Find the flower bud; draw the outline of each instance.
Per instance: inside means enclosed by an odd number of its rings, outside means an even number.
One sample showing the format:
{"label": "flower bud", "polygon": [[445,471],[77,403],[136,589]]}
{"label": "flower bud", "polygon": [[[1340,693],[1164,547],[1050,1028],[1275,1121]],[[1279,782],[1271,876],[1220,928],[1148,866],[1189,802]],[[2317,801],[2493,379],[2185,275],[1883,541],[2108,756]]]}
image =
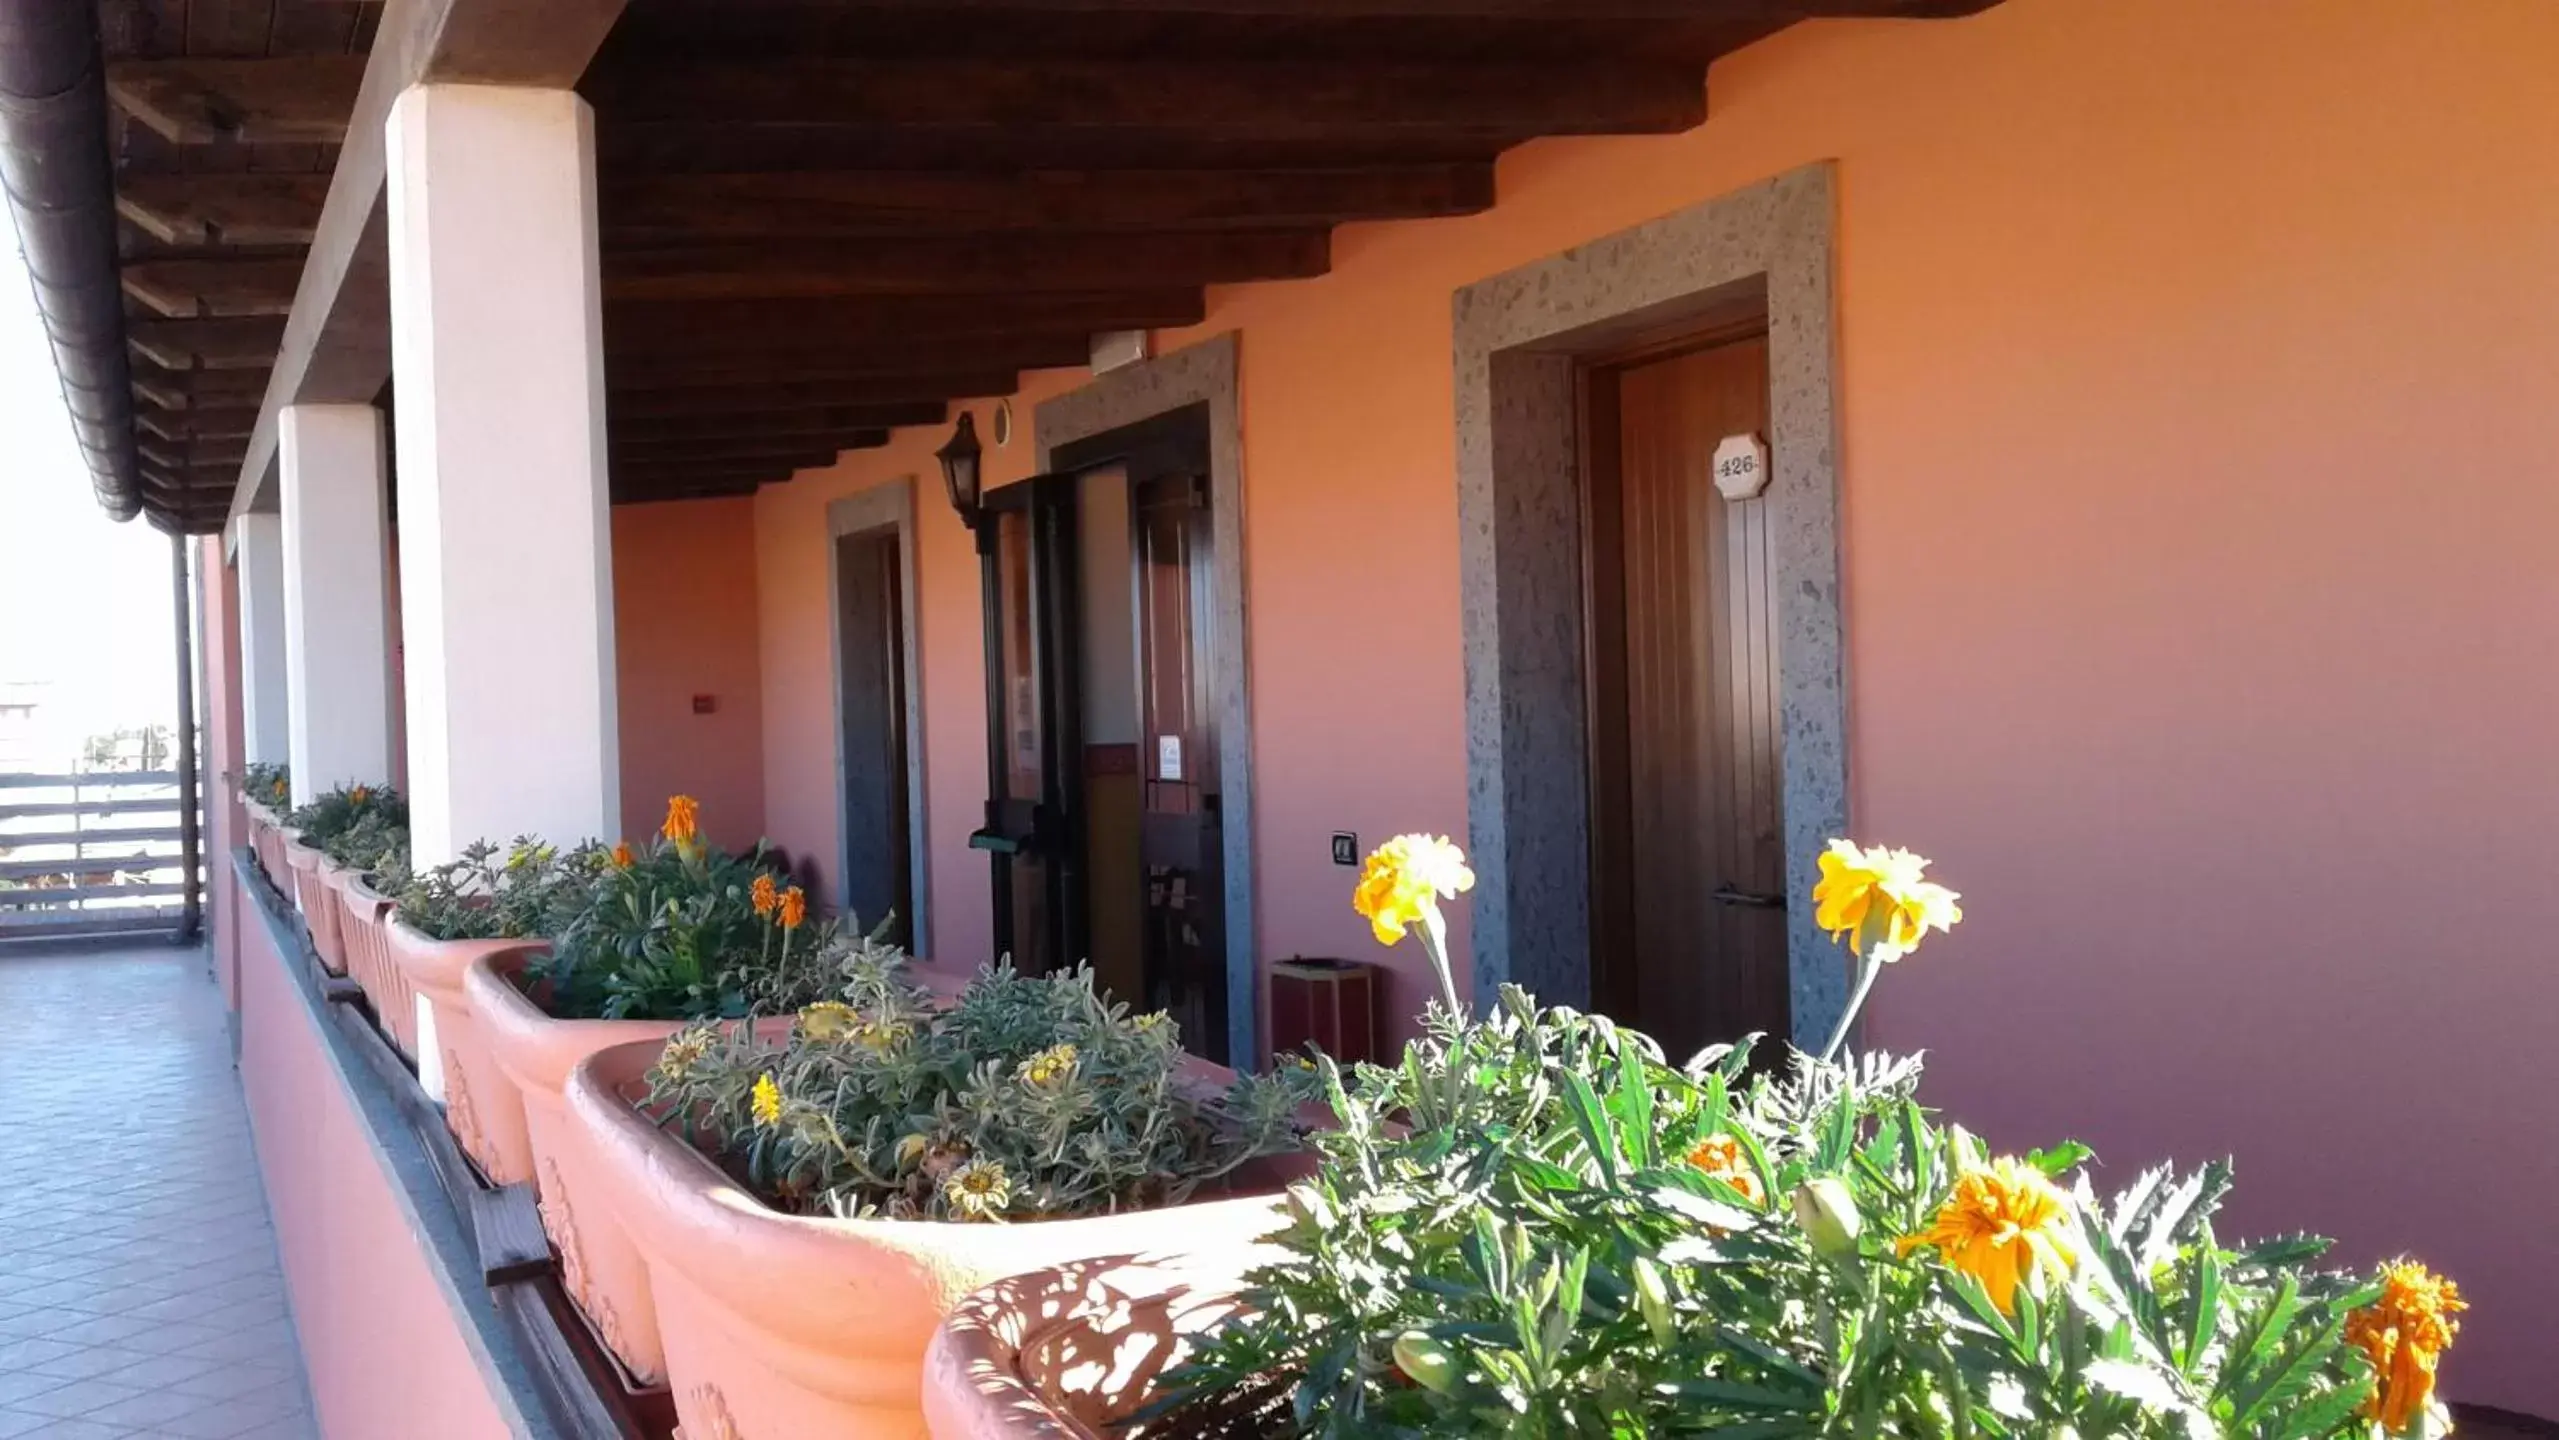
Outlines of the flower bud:
{"label": "flower bud", "polygon": [[1647,1257],[1637,1256],[1632,1263],[1632,1281],[1638,1308],[1656,1343],[1667,1346],[1673,1337],[1668,1293],[1660,1272]]}
{"label": "flower bud", "polygon": [[1835,1259],[1855,1253],[1863,1221],[1848,1186],[1839,1179],[1826,1177],[1807,1181],[1796,1189],[1792,1197],[1795,1214],[1817,1252]]}
{"label": "flower bud", "polygon": [[1416,1383],[1438,1394],[1447,1395],[1455,1393],[1460,1377],[1460,1367],[1456,1356],[1438,1341],[1423,1332],[1411,1331],[1399,1336],[1391,1349],[1398,1370]]}

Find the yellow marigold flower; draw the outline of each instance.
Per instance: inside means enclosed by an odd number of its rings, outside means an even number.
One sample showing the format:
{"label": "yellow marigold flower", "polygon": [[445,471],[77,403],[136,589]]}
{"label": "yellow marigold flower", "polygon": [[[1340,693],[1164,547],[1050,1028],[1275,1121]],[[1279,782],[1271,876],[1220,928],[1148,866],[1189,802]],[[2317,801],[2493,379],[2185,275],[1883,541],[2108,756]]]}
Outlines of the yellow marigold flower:
{"label": "yellow marigold flower", "polygon": [[759,873],[753,882],[750,892],[751,903],[756,915],[770,917],[780,903],[776,885],[769,874]]}
{"label": "yellow marigold flower", "polygon": [[1132,1029],[1138,1034],[1152,1034],[1164,1028],[1169,1022],[1169,1013],[1160,1010],[1135,1017],[1131,1023]]}
{"label": "yellow marigold flower", "polygon": [[1914,951],[1929,928],[1946,931],[1962,918],[1957,893],[1924,879],[1928,860],[1909,851],[1882,847],[1862,848],[1845,839],[1834,839],[1819,860],[1820,878],[1813,889],[1817,924],[1836,938],[1846,934],[1851,952],[1886,964]]}
{"label": "yellow marigold flower", "polygon": [[2379,1381],[2365,1413],[2391,1435],[2401,1434],[2426,1410],[2434,1394],[2438,1361],[2457,1333],[2460,1323],[2451,1317],[2467,1308],[2455,1283],[2434,1274],[2417,1261],[2402,1259],[2383,1268],[2383,1294],[2372,1304],[2349,1316],[2344,1336],[2370,1359]]}
{"label": "yellow marigold flower", "polygon": [[1476,880],[1461,851],[1449,838],[1416,833],[1394,837],[1367,856],[1354,897],[1354,909],[1370,921],[1379,942],[1392,946],[1402,938],[1408,926],[1420,921],[1426,911],[1435,911],[1439,898],[1452,898],[1471,889]]}
{"label": "yellow marigold flower", "polygon": [[634,862],[633,852],[628,842],[617,842],[612,849],[611,856],[612,864],[618,869],[629,870]]}
{"label": "yellow marigold flower", "polygon": [[830,1041],[854,1035],[864,1024],[858,1010],[844,1002],[830,1000],[815,1002],[803,1008],[798,1015],[799,1027],[803,1035],[814,1041]]}
{"label": "yellow marigold flower", "polygon": [[687,795],[670,796],[662,833],[667,840],[681,846],[689,845],[698,839],[698,801]]}
{"label": "yellow marigold flower", "polygon": [[979,1220],[998,1218],[1011,1201],[1010,1178],[1000,1163],[989,1160],[972,1160],[953,1169],[942,1181],[942,1197],[952,1214],[962,1219]]}
{"label": "yellow marigold flower", "polygon": [[930,1146],[929,1138],[921,1132],[911,1132],[901,1137],[896,1146],[895,1153],[897,1167],[902,1171],[913,1166],[923,1159]]}
{"label": "yellow marigold flower", "polygon": [[1052,1089],[1073,1074],[1078,1056],[1077,1048],[1071,1043],[1061,1043],[1037,1054],[1022,1062],[1017,1073],[1025,1084],[1036,1090]]}
{"label": "yellow marigold flower", "polygon": [[2067,1273],[2077,1260],[2077,1242],[2066,1197],[2037,1168],[2005,1156],[1984,1167],[1964,1172],[1927,1231],[1899,1239],[1897,1248],[1903,1255],[1923,1246],[1935,1246],[1948,1267],[1977,1279],[2001,1313],[2013,1313],[2015,1293],[2028,1274],[2038,1269],[2057,1276]]}
{"label": "yellow marigold flower", "polygon": [[350,804],[356,806],[362,806],[369,800],[371,793],[369,788],[360,785],[351,788],[348,794]]}
{"label": "yellow marigold flower", "polygon": [[782,893],[779,903],[779,922],[784,930],[795,930],[803,924],[806,917],[807,904],[805,892],[795,884]]}
{"label": "yellow marigold flower", "polygon": [[771,1074],[767,1073],[758,1077],[752,1092],[752,1111],[758,1125],[767,1128],[777,1125],[782,1117],[783,1101],[778,1085]]}
{"label": "yellow marigold flower", "polygon": [[1690,1151],[1686,1158],[1689,1164],[1712,1178],[1722,1181],[1755,1205],[1765,1198],[1759,1178],[1746,1150],[1737,1137],[1726,1132],[1710,1136]]}

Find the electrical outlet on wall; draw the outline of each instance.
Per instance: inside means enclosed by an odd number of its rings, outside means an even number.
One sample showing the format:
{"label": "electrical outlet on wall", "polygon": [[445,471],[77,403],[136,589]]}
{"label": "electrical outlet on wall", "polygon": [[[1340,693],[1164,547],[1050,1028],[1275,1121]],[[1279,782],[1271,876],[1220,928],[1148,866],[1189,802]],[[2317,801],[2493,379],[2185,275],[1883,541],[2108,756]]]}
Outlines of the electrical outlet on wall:
{"label": "electrical outlet on wall", "polygon": [[1333,863],[1344,866],[1356,866],[1360,864],[1357,835],[1352,832],[1334,832],[1331,837],[1331,848]]}

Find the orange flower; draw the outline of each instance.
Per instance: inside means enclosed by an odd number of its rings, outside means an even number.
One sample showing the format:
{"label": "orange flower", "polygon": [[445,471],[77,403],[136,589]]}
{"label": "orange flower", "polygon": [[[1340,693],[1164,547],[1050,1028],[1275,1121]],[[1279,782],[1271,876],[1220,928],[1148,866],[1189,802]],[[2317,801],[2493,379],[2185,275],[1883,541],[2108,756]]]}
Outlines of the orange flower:
{"label": "orange flower", "polygon": [[780,924],[786,930],[796,930],[806,919],[806,897],[803,890],[795,885],[783,892],[779,900]]}
{"label": "orange flower", "polygon": [[1976,1278],[2002,1314],[2013,1314],[2016,1289],[2033,1270],[2064,1274],[2076,1263],[2078,1241],[2066,1197],[2038,1169],[2013,1158],[2000,1158],[1987,1167],[1968,1170],[1959,1179],[1928,1230],[1898,1240],[1900,1253],[1934,1245],[1949,1268]]}
{"label": "orange flower", "polygon": [[611,858],[613,865],[619,869],[628,870],[634,863],[633,851],[627,842],[617,842],[612,849]]}
{"label": "orange flower", "polygon": [[349,802],[355,806],[362,806],[369,800],[371,793],[367,787],[359,785],[351,788],[348,794]]}
{"label": "orange flower", "polygon": [[751,886],[751,902],[756,915],[768,917],[773,914],[779,903],[779,896],[774,882],[770,874],[758,874]]}
{"label": "orange flower", "polygon": [[2400,1260],[2383,1268],[2384,1293],[2372,1304],[2350,1315],[2344,1336],[2371,1360],[2379,1381],[2365,1413],[2393,1436],[2406,1431],[2432,1400],[2440,1355],[2448,1348],[2460,1325],[2452,1316],[2467,1308],[2454,1282],[2435,1275],[2413,1260]]}
{"label": "orange flower", "polygon": [[698,802],[691,796],[677,795],[669,798],[667,813],[662,832],[665,838],[681,847],[689,845],[698,838]]}
{"label": "orange flower", "polygon": [[1720,1133],[1709,1137],[1689,1152],[1687,1162],[1710,1177],[1723,1182],[1754,1204],[1761,1203],[1763,1196],[1760,1181],[1745,1149],[1738,1138],[1728,1133]]}

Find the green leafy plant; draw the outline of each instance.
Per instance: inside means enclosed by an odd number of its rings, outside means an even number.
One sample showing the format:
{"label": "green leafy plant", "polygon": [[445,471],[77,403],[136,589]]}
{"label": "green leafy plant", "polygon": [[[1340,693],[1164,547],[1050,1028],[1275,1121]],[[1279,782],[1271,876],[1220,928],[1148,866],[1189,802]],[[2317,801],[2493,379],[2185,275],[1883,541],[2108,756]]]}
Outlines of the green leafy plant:
{"label": "green leafy plant", "polygon": [[550,951],[527,968],[524,978],[552,1014],[565,1018],[702,1019],[788,1011],[824,993],[825,977],[815,959],[834,939],[835,926],[808,914],[806,897],[784,877],[764,844],[737,856],[700,840],[690,799],[675,797],[665,831],[644,853],[616,845],[574,912],[563,916]]}
{"label": "green leafy plant", "polygon": [[410,860],[409,839],[404,806],[395,804],[366,806],[351,824],[319,842],[318,848],[335,863],[394,887],[406,878]]}
{"label": "green leafy plant", "polygon": [[[2326,1242],[2300,1237],[2230,1246],[2213,1225],[2232,1171],[2145,1172],[2111,1198],[2096,1193],[2081,1145],[2004,1158],[1919,1106],[1917,1061],[1791,1054],[1782,1071],[1751,1070],[1751,1040],[1672,1066],[1646,1036],[1504,989],[1494,1015],[1472,1022],[1446,1004],[1395,1067],[1318,1065],[1339,1128],[1315,1136],[1321,1169],[1292,1190],[1285,1259],[1256,1273],[1242,1310],[1177,1374],[1147,1433],[1261,1435],[2105,1437],[2317,1439],[2441,1434],[2448,1426],[2431,1381],[2461,1305],[2456,1288],[2406,1261],[2365,1277],[2319,1269]],[[1960,918],[1952,894],[1922,881],[1918,856],[1833,847],[1816,900],[1824,927],[1849,936],[1865,967],[1861,1000],[1878,968]]]}
{"label": "green leafy plant", "polygon": [[1089,969],[1029,978],[1004,967],[981,973],[948,1008],[937,1008],[896,974],[900,958],[880,934],[839,944],[825,959],[837,996],[801,1010],[788,1039],[757,1039],[744,1027],[696,1027],[672,1039],[652,1075],[652,1103],[771,1203],[802,1212],[964,1221],[1035,1220],[1174,1205],[1257,1159],[1299,1146],[1294,1114],[1304,1087],[1291,1079],[1241,1076],[1220,1094],[1183,1080],[1177,1026],[1163,1013],[1137,1015],[1095,993]]}
{"label": "green leafy plant", "polygon": [[280,812],[289,806],[290,796],[289,768],[281,763],[252,762],[233,778],[243,797]]}
{"label": "green leafy plant", "polygon": [[423,934],[441,940],[548,937],[578,911],[611,858],[602,845],[591,843],[565,851],[529,836],[520,837],[502,852],[492,841],[475,842],[455,861],[400,879],[395,892],[399,920]]}
{"label": "green leafy plant", "polygon": [[325,850],[328,844],[371,817],[405,828],[408,819],[405,800],[391,787],[356,784],[337,787],[286,814],[284,824],[300,832],[301,844]]}

